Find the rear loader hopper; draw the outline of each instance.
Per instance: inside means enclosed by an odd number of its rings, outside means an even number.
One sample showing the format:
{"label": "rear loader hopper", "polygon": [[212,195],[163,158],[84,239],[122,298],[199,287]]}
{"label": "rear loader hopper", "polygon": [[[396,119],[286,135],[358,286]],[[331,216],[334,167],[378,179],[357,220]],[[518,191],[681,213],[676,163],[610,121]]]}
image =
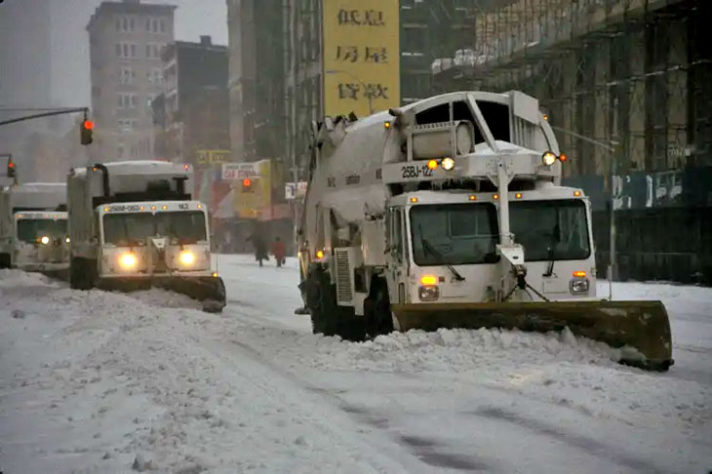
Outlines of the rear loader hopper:
{"label": "rear loader hopper", "polygon": [[661,301],[607,301],[597,298],[595,253],[590,201],[582,189],[561,185],[562,168],[569,159],[559,148],[554,134],[536,99],[517,91],[502,93],[467,91],[435,96],[363,118],[339,117],[314,125],[314,146],[304,210],[298,233],[303,297],[311,315],[314,333],[334,334],[353,341],[395,330],[454,328],[500,328],[542,332],[570,330],[574,335],[600,341],[616,349],[620,362],[651,370],[666,371],[673,363],[670,327],[667,313]]}

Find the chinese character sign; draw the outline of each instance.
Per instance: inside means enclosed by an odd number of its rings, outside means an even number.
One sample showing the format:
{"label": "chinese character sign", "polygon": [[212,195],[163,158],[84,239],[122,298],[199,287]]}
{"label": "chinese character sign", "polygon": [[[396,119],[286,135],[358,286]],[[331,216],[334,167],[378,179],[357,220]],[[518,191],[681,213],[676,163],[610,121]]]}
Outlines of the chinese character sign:
{"label": "chinese character sign", "polygon": [[323,13],[324,113],[329,116],[346,115],[353,112],[360,117],[400,105],[399,0],[323,0]]}

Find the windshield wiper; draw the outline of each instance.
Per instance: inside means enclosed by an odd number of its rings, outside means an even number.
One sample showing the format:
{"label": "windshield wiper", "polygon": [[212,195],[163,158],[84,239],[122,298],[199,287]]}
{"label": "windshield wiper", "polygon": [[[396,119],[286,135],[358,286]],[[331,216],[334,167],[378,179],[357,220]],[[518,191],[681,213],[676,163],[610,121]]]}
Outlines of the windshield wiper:
{"label": "windshield wiper", "polygon": [[[424,249],[442,261],[444,261],[444,257],[424,236],[422,232],[422,228],[419,224],[419,230],[421,243]],[[463,281],[466,279],[450,264],[445,264],[446,266],[451,272],[457,281]]]}
{"label": "windshield wiper", "polygon": [[552,236],[550,244],[548,250],[548,256],[549,262],[546,273],[541,276],[547,277],[551,277],[553,275],[553,271],[555,262],[555,246],[559,243],[561,239],[560,235],[559,218],[559,210],[558,206],[555,206],[556,214],[556,221],[554,226],[552,230]]}

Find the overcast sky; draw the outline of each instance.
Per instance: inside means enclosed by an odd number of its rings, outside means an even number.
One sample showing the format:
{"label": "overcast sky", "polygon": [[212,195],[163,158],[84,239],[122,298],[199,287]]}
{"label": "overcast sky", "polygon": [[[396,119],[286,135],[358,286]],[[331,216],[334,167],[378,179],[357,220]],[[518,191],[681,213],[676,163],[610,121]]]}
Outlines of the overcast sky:
{"label": "overcast sky", "polygon": [[[103,0],[5,0],[0,6],[0,28],[4,29],[0,35],[5,40],[9,39],[9,44],[13,45],[13,58],[0,54],[0,61],[6,57],[5,64],[0,64],[0,68],[8,67],[16,61],[22,61],[23,70],[32,71],[32,64],[27,62],[51,61],[51,94],[53,105],[70,106],[81,106],[90,104],[89,54],[88,35],[85,28],[95,9]],[[200,35],[211,35],[215,44],[227,44],[227,29],[226,0],[141,0],[145,3],[162,3],[176,5],[175,22],[176,40],[198,41]],[[48,12],[50,17],[51,58],[38,57],[36,53],[40,48],[34,47],[35,34],[19,25],[35,25],[31,16]],[[5,101],[12,101],[12,96],[5,95]],[[21,101],[23,106],[27,102],[26,94]],[[41,35],[37,35],[37,41],[41,41]],[[8,42],[0,46],[5,48]],[[13,80],[15,86],[20,85]]]}

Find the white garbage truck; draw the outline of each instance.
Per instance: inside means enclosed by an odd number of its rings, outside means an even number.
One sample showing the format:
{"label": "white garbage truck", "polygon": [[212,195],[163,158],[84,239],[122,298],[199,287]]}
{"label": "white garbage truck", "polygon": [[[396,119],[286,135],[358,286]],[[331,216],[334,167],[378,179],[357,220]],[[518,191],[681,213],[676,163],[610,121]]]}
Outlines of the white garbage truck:
{"label": "white garbage truck", "polygon": [[0,191],[0,268],[16,268],[28,271],[42,272],[54,276],[65,277],[69,264],[69,238],[67,228],[66,195],[66,185],[62,183],[26,183],[4,187]]}
{"label": "white garbage truck", "polygon": [[302,295],[310,313],[314,332],[356,340],[397,330],[495,327],[539,331],[570,329],[574,334],[602,341],[621,350],[621,361],[663,371],[672,363],[670,327],[666,311],[660,301],[604,301],[596,298],[596,278],[590,204],[582,189],[561,186],[561,173],[567,161],[536,99],[517,91],[498,93],[473,91],[444,94],[359,119],[343,117],[328,118],[314,127],[315,139],[303,214],[298,232]]}
{"label": "white garbage truck", "polygon": [[211,253],[208,212],[204,204],[191,198],[193,172],[191,166],[160,161],[122,161],[71,169],[67,182],[71,258],[70,263],[70,281],[72,288],[87,289],[94,287],[109,289],[129,290],[157,286],[180,292],[203,302],[203,310],[213,312],[222,311],[226,300],[224,283],[216,271]]}

